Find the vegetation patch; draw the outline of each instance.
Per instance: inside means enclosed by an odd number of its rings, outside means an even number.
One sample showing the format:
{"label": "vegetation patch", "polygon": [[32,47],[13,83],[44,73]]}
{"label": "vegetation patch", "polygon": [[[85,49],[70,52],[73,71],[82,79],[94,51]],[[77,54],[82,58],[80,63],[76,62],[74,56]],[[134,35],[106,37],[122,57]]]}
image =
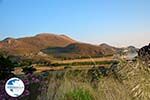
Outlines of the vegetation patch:
{"label": "vegetation patch", "polygon": [[93,96],[91,95],[89,91],[82,88],[76,88],[78,89],[74,89],[74,90],[69,92],[65,94],[65,96],[64,100],[93,100]]}

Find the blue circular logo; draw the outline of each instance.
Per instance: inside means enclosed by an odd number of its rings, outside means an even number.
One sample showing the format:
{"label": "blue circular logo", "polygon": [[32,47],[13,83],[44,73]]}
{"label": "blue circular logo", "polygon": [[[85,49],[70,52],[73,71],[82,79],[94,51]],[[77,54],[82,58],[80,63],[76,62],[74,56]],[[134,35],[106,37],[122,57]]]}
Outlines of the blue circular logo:
{"label": "blue circular logo", "polygon": [[9,96],[13,97],[17,97],[21,95],[24,91],[25,87],[23,81],[21,79],[14,77],[15,78],[11,78],[6,82],[5,86],[5,90]]}

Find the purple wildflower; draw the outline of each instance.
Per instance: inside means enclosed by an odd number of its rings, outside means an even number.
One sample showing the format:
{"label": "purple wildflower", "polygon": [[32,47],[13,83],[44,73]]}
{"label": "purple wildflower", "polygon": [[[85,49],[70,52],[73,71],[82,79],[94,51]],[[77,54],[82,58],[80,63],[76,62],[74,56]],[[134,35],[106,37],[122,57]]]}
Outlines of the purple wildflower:
{"label": "purple wildflower", "polygon": [[37,83],[41,81],[39,79],[35,79],[34,82]]}
{"label": "purple wildflower", "polygon": [[24,95],[26,96],[30,95],[30,92],[27,90],[25,90]]}
{"label": "purple wildflower", "polygon": [[29,85],[30,84],[29,80],[25,79],[26,80],[23,80],[25,85]]}

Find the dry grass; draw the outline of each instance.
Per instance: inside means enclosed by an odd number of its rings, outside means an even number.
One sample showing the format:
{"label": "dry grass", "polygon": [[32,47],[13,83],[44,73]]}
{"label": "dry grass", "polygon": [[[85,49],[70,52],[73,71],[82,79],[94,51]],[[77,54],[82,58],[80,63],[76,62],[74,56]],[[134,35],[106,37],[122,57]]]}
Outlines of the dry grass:
{"label": "dry grass", "polygon": [[[132,62],[120,61],[116,70],[109,73],[109,75],[104,77],[105,76],[100,76],[99,79],[100,80],[90,81],[90,76],[86,73],[88,73],[88,70],[83,71],[77,70],[75,71],[69,70],[65,72],[57,72],[50,75],[49,78],[48,90],[44,97],[45,97],[45,100],[63,100],[68,93],[72,93],[73,90],[80,89],[87,90],[89,93],[89,95],[92,95],[93,100],[150,100],[150,70],[147,66],[147,65],[142,64],[140,61]],[[74,99],[64,99],[67,100],[76,100]],[[84,99],[79,99],[82,100],[86,100]]]}

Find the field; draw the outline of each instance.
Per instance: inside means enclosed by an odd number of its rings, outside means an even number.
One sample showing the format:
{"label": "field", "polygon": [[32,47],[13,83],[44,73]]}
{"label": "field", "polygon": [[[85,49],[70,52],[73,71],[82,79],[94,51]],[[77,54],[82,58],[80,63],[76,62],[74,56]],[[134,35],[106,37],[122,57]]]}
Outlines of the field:
{"label": "field", "polygon": [[[38,69],[37,70],[36,72],[50,71],[53,70],[53,71],[58,70],[64,70],[66,68],[80,69],[82,70],[91,68],[92,65],[94,65],[98,67],[101,66],[107,66],[113,61],[113,57],[103,57],[99,58],[91,58],[87,59],[86,57],[86,59],[82,59],[68,60],[54,60],[51,65],[52,66],[38,65],[34,65],[34,68]],[[20,71],[22,71],[22,68],[18,67],[16,67],[14,73],[17,74],[24,74]]]}
{"label": "field", "polygon": [[94,62],[92,63],[99,61],[110,61],[114,58],[111,56],[110,57],[106,57],[94,58],[91,57],[90,59],[90,57],[85,59],[81,59],[67,60],[57,61],[53,61],[53,63],[68,63],[81,62]]}

